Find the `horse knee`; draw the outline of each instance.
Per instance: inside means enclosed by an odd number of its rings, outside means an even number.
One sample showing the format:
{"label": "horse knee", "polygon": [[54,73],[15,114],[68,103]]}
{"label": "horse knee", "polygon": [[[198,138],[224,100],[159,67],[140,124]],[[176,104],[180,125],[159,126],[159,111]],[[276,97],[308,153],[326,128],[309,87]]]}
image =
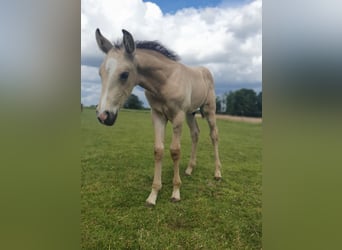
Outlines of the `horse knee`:
{"label": "horse knee", "polygon": [[180,148],[171,148],[170,151],[171,156],[174,162],[175,161],[176,161],[180,159]]}
{"label": "horse knee", "polygon": [[155,147],[154,150],[154,156],[156,161],[158,161],[162,160],[164,153],[164,147]]}

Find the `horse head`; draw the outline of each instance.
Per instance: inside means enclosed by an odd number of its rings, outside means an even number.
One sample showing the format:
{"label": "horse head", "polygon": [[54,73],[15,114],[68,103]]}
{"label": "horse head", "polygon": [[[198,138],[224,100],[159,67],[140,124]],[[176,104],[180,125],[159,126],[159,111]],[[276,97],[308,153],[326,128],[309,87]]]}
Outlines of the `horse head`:
{"label": "horse head", "polygon": [[97,43],[101,51],[105,53],[106,55],[99,69],[99,73],[102,82],[101,95],[99,103],[96,109],[96,114],[99,121],[103,124],[110,126],[114,124],[116,120],[118,112],[128,98],[136,84],[137,80],[137,70],[134,62],[135,46],[134,40],[131,34],[125,30],[122,30],[123,34],[123,40],[122,45],[114,45],[102,35],[98,28],[95,33]]}

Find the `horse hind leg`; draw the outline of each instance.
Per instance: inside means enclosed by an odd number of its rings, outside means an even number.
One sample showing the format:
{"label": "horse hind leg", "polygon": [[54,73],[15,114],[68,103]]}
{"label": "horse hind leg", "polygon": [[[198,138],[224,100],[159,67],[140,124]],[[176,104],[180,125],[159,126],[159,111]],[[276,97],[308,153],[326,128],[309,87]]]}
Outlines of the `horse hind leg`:
{"label": "horse hind leg", "polygon": [[196,165],[196,156],[198,140],[200,131],[195,117],[195,114],[187,114],[187,123],[189,127],[192,141],[192,147],[190,160],[187,168],[185,172],[187,176],[188,175],[191,175],[193,170]]}
{"label": "horse hind leg", "polygon": [[216,104],[214,101],[213,103],[209,103],[205,105],[204,106],[204,114],[209,126],[210,130],[210,135],[212,143],[214,148],[215,162],[215,175],[214,175],[216,180],[220,180],[222,176],[221,173],[221,164],[219,156],[218,145],[218,130],[216,124],[216,115],[215,117]]}

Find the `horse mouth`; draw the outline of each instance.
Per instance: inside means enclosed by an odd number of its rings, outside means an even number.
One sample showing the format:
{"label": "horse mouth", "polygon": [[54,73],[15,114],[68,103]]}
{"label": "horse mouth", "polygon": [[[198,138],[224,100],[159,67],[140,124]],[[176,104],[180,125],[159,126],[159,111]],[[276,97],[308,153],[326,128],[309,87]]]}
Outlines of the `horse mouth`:
{"label": "horse mouth", "polygon": [[115,113],[106,111],[102,113],[97,116],[98,119],[100,123],[108,126],[112,126],[115,122],[117,117],[117,113]]}

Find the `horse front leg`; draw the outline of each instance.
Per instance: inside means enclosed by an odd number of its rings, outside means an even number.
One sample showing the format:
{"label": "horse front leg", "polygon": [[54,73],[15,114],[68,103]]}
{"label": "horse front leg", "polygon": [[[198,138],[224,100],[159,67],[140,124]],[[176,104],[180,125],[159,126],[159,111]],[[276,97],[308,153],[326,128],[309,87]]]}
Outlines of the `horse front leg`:
{"label": "horse front leg", "polygon": [[181,152],[180,150],[181,148],[180,144],[182,129],[182,127],[184,119],[184,113],[181,112],[177,114],[177,116],[173,119],[172,123],[173,127],[173,133],[172,142],[170,147],[170,151],[171,155],[174,165],[173,189],[173,190],[171,198],[171,201],[175,202],[180,201],[180,191],[181,181],[179,173],[179,165]]}
{"label": "horse front leg", "polygon": [[152,190],[149,196],[146,201],[147,206],[148,205],[155,205],[156,203],[157,196],[159,191],[162,187],[161,177],[162,169],[162,160],[164,152],[164,142],[165,128],[167,121],[163,115],[153,110],[152,111],[152,118],[154,129],[155,134],[154,153],[155,164],[154,177],[152,186]]}

